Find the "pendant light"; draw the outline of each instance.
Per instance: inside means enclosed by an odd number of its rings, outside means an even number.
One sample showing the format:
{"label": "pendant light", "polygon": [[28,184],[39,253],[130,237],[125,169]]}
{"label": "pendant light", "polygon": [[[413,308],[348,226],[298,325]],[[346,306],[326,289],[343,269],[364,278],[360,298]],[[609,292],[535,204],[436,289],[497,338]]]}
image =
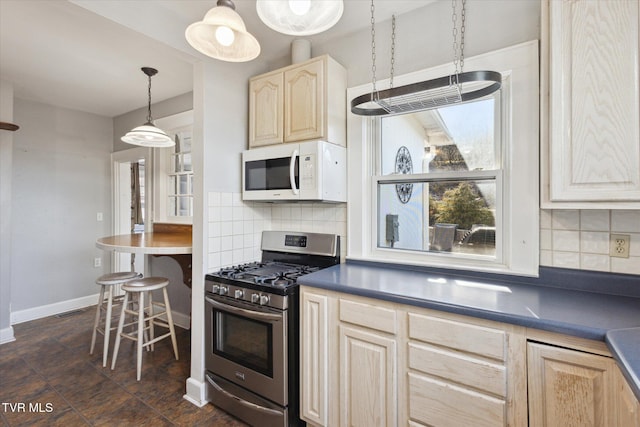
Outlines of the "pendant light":
{"label": "pendant light", "polygon": [[198,51],[210,57],[224,61],[233,62],[245,62],[255,59],[260,53],[260,46],[256,38],[246,30],[246,26],[240,16],[235,10],[235,4],[230,0],[217,0],[217,6],[208,11],[202,21],[191,24],[185,31],[185,36],[189,44]]}
{"label": "pendant light", "polygon": [[269,27],[278,32],[289,35],[302,36],[316,34],[327,30],[336,24],[340,19],[344,10],[344,5],[342,0],[257,0],[256,7],[258,15],[263,22]]}
{"label": "pendant light", "polygon": [[154,126],[151,114],[151,77],[158,73],[156,69],[148,67],[144,67],[140,69],[148,76],[148,109],[147,122],[143,125],[137,127],[133,129],[121,138],[122,141],[134,145],[148,147],[170,147],[176,144],[174,140],[167,135],[164,131]]}
{"label": "pendant light", "polygon": [[[368,116],[379,116],[403,114],[432,109],[473,100],[486,96],[500,89],[502,78],[500,72],[483,70],[479,71],[463,72],[464,60],[465,11],[466,0],[462,0],[460,42],[458,46],[458,30],[456,26],[457,17],[456,8],[456,0],[452,0],[453,42],[455,73],[451,75],[416,83],[395,87],[380,91],[376,90],[375,63],[375,33],[374,4],[373,0],[371,4],[372,64],[372,92],[354,98],[351,102],[351,112],[357,115]],[[392,46],[392,64],[390,81],[393,82],[394,49]],[[396,39],[392,34],[392,42]]]}

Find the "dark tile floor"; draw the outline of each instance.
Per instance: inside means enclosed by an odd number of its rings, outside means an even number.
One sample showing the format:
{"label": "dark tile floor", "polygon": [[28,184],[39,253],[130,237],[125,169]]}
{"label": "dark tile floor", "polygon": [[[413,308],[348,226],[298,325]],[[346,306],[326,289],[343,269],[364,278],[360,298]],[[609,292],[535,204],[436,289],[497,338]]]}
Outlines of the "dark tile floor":
{"label": "dark tile floor", "polygon": [[169,338],[155,344],[155,351],[143,353],[142,379],[136,382],[135,343],[129,340],[122,341],[115,370],[102,367],[102,336],[98,335],[95,353],[88,355],[96,306],[79,311],[14,325],[15,342],[0,345],[0,417],[3,426],[200,426],[240,427],[247,425],[209,404],[201,409],[183,399],[185,383],[190,373],[190,332],[176,327],[180,361],[175,361]]}

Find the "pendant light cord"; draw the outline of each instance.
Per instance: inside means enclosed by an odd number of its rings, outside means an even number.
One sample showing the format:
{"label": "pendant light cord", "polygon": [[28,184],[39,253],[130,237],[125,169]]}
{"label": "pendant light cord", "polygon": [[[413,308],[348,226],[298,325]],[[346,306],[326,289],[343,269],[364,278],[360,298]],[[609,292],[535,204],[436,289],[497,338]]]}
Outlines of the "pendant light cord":
{"label": "pendant light cord", "polygon": [[457,19],[456,4],[458,0],[452,0],[452,17],[453,27],[452,31],[453,35],[453,46],[454,58],[455,74],[458,75],[463,72],[464,64],[464,54],[465,32],[466,28],[465,24],[466,18],[466,0],[462,0],[461,18],[460,37],[460,42],[458,45],[458,36]]}
{"label": "pendant light cord", "polygon": [[375,38],[375,18],[374,13],[375,11],[374,0],[371,0],[371,43],[372,65],[372,90],[371,99],[373,100],[377,99],[376,78],[376,54],[375,47],[376,49]]}

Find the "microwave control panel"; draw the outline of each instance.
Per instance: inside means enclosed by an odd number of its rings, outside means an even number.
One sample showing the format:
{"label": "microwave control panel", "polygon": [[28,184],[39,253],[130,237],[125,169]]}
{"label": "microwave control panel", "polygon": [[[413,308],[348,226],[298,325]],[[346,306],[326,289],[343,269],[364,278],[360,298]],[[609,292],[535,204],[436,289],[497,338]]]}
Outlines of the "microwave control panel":
{"label": "microwave control panel", "polygon": [[300,189],[312,189],[316,188],[316,182],[315,182],[317,174],[316,169],[316,154],[300,154]]}

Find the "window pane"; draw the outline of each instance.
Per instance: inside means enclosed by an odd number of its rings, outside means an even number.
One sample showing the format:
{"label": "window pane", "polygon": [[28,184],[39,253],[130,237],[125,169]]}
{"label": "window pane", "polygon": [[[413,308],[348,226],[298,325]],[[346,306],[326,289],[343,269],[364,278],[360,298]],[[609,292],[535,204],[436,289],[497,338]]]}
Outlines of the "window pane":
{"label": "window pane", "polygon": [[177,194],[177,176],[173,175],[171,176],[169,176],[169,184],[168,193],[169,195],[173,195]]}
{"label": "window pane", "polygon": [[381,123],[381,175],[404,173],[422,173],[438,171],[497,170],[494,135],[495,121],[494,115],[495,101],[492,97],[478,101],[409,114],[382,118]]}
{"label": "window pane", "polygon": [[183,170],[181,171],[192,171],[192,160],[191,153],[184,153],[183,156]]}
{"label": "window pane", "polygon": [[191,197],[179,197],[179,207],[178,216],[190,216],[190,210],[189,212],[190,202]]}
{"label": "window pane", "polygon": [[494,256],[496,252],[495,227],[496,199],[496,180],[468,180],[395,184],[383,183],[378,184],[378,247],[431,252],[446,252]]}
{"label": "window pane", "polygon": [[178,176],[179,182],[178,194],[182,195],[185,194],[189,194],[188,181],[189,177],[186,175],[180,175]]}
{"label": "window pane", "polygon": [[171,195],[168,199],[167,215],[170,216],[177,216],[176,201],[176,197],[171,197]]}

